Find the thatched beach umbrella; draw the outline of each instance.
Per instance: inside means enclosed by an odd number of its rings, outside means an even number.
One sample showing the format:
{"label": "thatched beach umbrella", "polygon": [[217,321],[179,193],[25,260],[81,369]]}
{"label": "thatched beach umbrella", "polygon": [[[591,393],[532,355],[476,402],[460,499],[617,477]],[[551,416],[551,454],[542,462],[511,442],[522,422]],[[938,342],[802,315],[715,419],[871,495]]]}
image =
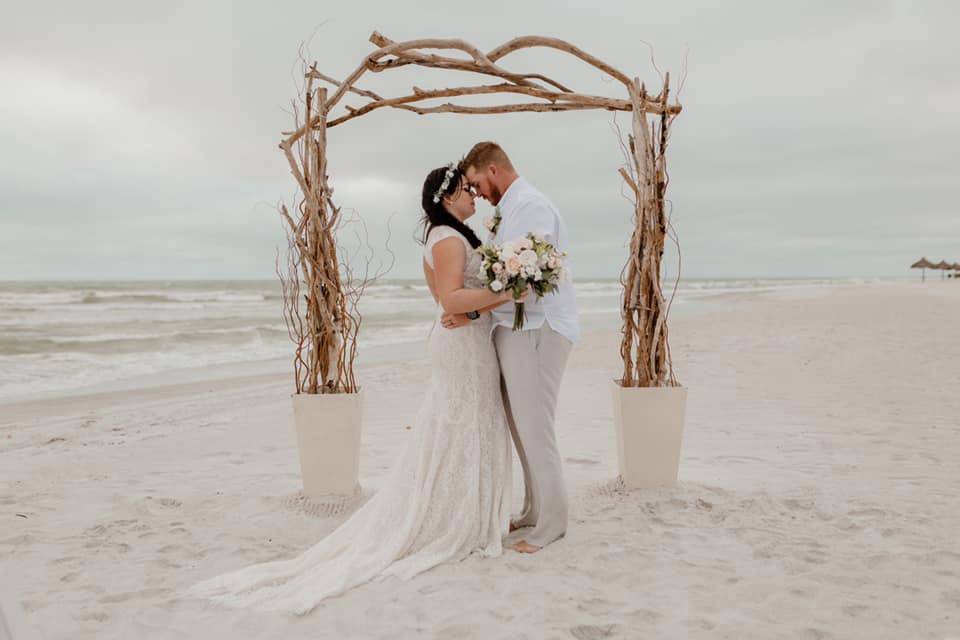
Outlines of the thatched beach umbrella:
{"label": "thatched beach umbrella", "polygon": [[936,268],[934,264],[930,262],[924,257],[918,261],[911,265],[911,268],[922,268],[922,281],[925,281],[925,270],[928,268]]}
{"label": "thatched beach umbrella", "polygon": [[941,276],[942,279],[946,276],[946,271],[951,270],[953,265],[942,260],[942,261],[935,265],[934,264],[934,268],[940,269],[942,271]]}

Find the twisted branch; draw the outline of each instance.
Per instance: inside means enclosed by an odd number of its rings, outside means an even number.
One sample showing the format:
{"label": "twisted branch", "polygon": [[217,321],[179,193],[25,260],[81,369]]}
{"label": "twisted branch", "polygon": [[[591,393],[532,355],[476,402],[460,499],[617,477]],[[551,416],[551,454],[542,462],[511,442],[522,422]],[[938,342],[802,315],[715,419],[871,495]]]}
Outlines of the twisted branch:
{"label": "twisted branch", "polygon": [[[307,76],[329,82],[337,88],[322,107],[329,121],[327,126],[335,126],[384,107],[406,110],[420,115],[439,113],[486,114],[521,112],[540,112],[597,109],[630,111],[635,108],[630,101],[578,93],[549,77],[538,73],[513,73],[497,65],[496,61],[518,50],[535,47],[552,48],[572,55],[624,84],[630,90],[632,84],[627,76],[607,63],[560,39],[537,36],[526,36],[514,39],[486,53],[464,40],[435,38],[396,42],[375,31],[368,40],[379,48],[369,54],[345,80],[339,81],[312,68]],[[409,65],[476,73],[500,78],[506,82],[494,85],[425,90],[415,89],[413,94],[394,98],[384,98],[371,91],[355,87],[356,82],[368,71],[377,73]],[[414,106],[415,103],[436,98],[500,93],[520,94],[542,99],[546,103],[511,104],[477,107],[449,103],[438,106]],[[669,105],[663,96],[648,98],[645,93],[641,104],[647,113],[676,115],[682,109],[679,104]],[[329,119],[329,114],[347,92],[370,98],[371,102],[358,108],[346,107],[347,115]],[[281,146],[290,146],[319,123],[321,114],[316,114],[294,131],[285,133]],[[436,49],[461,51],[469,55],[469,60],[430,53],[423,53],[420,49]],[[537,80],[555,89],[538,84],[533,80]]]}

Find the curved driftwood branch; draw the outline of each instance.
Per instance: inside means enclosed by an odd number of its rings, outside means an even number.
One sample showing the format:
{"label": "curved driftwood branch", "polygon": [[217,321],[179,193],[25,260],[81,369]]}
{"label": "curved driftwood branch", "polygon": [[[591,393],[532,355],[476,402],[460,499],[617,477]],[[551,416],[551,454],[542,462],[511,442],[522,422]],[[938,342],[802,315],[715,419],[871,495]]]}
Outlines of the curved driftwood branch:
{"label": "curved driftwood branch", "polygon": [[589,110],[599,108],[595,106],[571,103],[523,103],[489,106],[477,106],[459,105],[451,103],[447,103],[432,107],[419,107],[411,105],[403,105],[395,107],[415,112],[420,115],[443,113],[455,113],[480,115],[487,114],[499,114],[521,112],[553,112],[566,111]]}
{"label": "curved driftwood branch", "polygon": [[[482,66],[495,67],[494,63],[489,60],[486,54],[473,45],[461,39],[430,38],[400,42],[394,41],[375,31],[371,34],[369,41],[380,48],[368,57],[368,59],[378,59],[388,55],[399,55],[412,49],[452,49],[464,51],[469,54],[475,63]],[[417,53],[409,55],[423,55]]]}
{"label": "curved driftwood branch", "polygon": [[[414,86],[412,94],[396,98],[376,100],[356,109],[348,107],[349,114],[329,121],[327,126],[332,127],[380,108],[389,107],[395,108],[430,99],[471,95],[483,95],[503,93],[519,94],[543,99],[551,103],[575,104],[584,109],[594,108],[612,110],[628,111],[632,109],[630,101],[582,94],[553,92],[537,88],[504,83],[503,84],[426,90]],[[434,113],[439,111],[430,111],[428,106],[415,109],[405,109],[419,113]],[[502,105],[503,112],[517,111],[513,105]],[[463,111],[461,113],[495,113],[498,111]],[[650,108],[654,110],[659,109],[659,104],[650,103]],[[530,110],[565,110],[563,109],[525,109]]]}
{"label": "curved driftwood branch", "polygon": [[[486,62],[481,62],[476,59],[470,61],[433,54],[421,54],[417,52],[405,51],[397,54],[397,58],[387,61],[375,63],[371,66],[371,70],[378,72],[388,69],[412,64],[442,69],[467,71],[499,77],[521,85],[536,86],[528,80],[537,79],[552,85],[561,91],[572,92],[569,88],[542,74],[536,73],[512,73],[493,65],[488,56],[485,57]],[[390,46],[397,43],[375,31],[370,37],[370,41],[380,47]]]}
{"label": "curved driftwood branch", "polygon": [[[313,69],[305,76],[308,78],[313,78],[322,80],[338,87],[343,83],[314,69]],[[351,86],[348,90],[353,93],[376,100],[383,100],[383,97],[371,91],[361,89],[355,86]]]}
{"label": "curved driftwood branch", "polygon": [[557,38],[537,36],[523,36],[514,39],[489,52],[486,56],[490,61],[494,62],[520,49],[538,47],[553,48],[570,54],[593,66],[621,82],[627,88],[630,84],[630,78],[610,65],[570,43]]}

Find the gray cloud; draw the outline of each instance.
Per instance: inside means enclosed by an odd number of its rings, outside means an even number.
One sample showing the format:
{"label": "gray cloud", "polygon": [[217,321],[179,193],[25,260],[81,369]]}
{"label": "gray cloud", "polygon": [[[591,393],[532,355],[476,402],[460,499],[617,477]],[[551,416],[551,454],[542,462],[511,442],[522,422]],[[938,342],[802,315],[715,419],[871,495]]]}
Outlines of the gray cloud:
{"label": "gray cloud", "polygon": [[[953,32],[960,10],[948,2],[676,3],[663,7],[624,2],[483,4],[451,3],[318,5],[310,2],[220,3],[61,2],[17,6],[0,30],[0,278],[153,277],[272,277],[274,249],[283,239],[273,204],[291,194],[292,180],[276,147],[297,82],[297,45],[309,39],[309,52],[329,74],[345,77],[371,48],[365,39],[375,28],[395,39],[458,35],[486,49],[518,34],[541,33],[566,38],[655,87],[660,84],[644,39],[655,49],[658,66],[678,77],[688,51],[689,67],[670,149],[672,218],[680,237],[686,276],[905,275],[908,263],[920,255],[960,261],[958,198],[960,80],[954,70],[960,51]],[[477,139],[497,139],[507,148],[523,173],[558,202],[572,229],[577,272],[590,276],[617,275],[631,218],[616,172],[621,159],[609,112],[488,117],[430,116],[383,111],[331,131],[330,162],[337,195],[367,219],[375,242],[382,241],[391,214],[398,277],[418,274],[417,246],[412,242],[420,182],[429,169],[459,157]],[[544,70],[585,91],[612,93],[618,88],[593,71],[551,52],[531,51],[509,58],[510,67]],[[389,94],[420,86],[449,86],[475,80],[450,73],[404,70],[365,77],[362,84]]]}

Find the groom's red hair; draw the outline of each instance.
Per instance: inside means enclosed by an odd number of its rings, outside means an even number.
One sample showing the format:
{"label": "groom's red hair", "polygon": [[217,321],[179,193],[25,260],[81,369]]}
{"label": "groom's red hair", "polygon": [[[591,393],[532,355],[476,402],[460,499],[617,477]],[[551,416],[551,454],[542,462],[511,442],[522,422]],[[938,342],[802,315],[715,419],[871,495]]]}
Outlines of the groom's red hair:
{"label": "groom's red hair", "polygon": [[514,171],[515,170],[509,158],[503,149],[497,143],[490,141],[483,141],[474,145],[464,158],[460,164],[460,169],[464,173],[471,167],[479,171],[484,169],[491,164]]}

